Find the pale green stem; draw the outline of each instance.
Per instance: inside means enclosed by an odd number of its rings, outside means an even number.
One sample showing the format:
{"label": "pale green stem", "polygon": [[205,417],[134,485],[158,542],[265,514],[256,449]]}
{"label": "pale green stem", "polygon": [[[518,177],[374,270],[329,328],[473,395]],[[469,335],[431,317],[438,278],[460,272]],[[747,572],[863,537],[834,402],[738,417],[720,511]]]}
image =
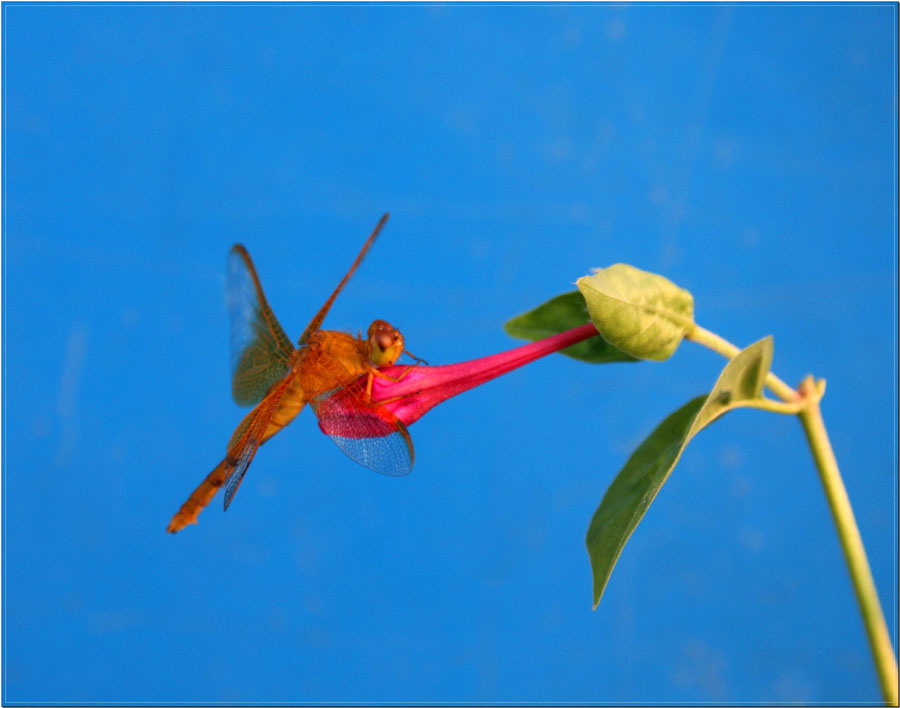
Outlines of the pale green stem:
{"label": "pale green stem", "polygon": [[[695,324],[693,329],[685,337],[703,345],[728,359],[732,359],[740,352],[739,348],[712,332]],[[797,391],[770,372],[767,376],[766,385],[771,391],[787,402],[795,402],[801,398]]]}
{"label": "pale green stem", "polygon": [[812,399],[799,416],[811,448],[834,520],[859,605],[874,658],[883,695],[887,704],[896,706],[898,701],[898,675],[896,659],[862,540],[846,490],[827,434],[818,400]]}
{"label": "pale green stem", "polygon": [[[855,592],[874,659],[879,681],[885,701],[888,705],[898,706],[898,679],[897,662],[859,530],[853,512],[821,414],[819,402],[824,392],[824,381],[815,382],[811,376],[802,383],[800,391],[794,389],[770,372],[765,384],[792,409],[803,403],[798,410],[779,410],[779,412],[796,412],[801,420],[829,504]],[[685,337],[713,350],[729,359],[733,359],[740,350],[728,341],[696,325]],[[776,410],[779,406],[759,406]]]}
{"label": "pale green stem", "polygon": [[740,406],[754,408],[782,414],[797,415],[808,404],[804,401],[798,401],[791,403],[776,401],[766,398],[762,398],[758,400],[741,401]]}

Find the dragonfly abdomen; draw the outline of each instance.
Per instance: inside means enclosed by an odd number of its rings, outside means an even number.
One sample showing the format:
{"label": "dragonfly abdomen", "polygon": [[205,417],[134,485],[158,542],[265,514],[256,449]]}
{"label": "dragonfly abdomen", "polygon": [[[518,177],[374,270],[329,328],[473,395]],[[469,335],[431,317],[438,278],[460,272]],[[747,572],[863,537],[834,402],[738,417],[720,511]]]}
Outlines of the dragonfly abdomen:
{"label": "dragonfly abdomen", "polygon": [[300,377],[292,373],[292,380],[282,395],[265,431],[262,442],[264,442],[279,432],[297,416],[306,403],[304,392],[300,384]]}

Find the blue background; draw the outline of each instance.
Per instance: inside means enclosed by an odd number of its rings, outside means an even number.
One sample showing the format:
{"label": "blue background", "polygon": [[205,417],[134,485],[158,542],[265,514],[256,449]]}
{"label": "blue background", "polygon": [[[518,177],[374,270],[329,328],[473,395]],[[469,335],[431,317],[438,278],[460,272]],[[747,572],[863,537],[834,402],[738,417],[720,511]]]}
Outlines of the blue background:
{"label": "blue background", "polygon": [[792,383],[811,371],[829,381],[824,409],[896,642],[895,62],[896,6],[149,6],[5,5],[4,354],[4,695],[13,702],[364,701],[878,701],[880,696],[856,604],[817,477],[796,420],[749,410],[729,415],[695,440],[621,557],[599,610],[592,613],[590,571],[583,541],[590,517],[616,471],[661,418],[712,385],[723,361],[691,343],[665,364],[592,366],[551,356],[438,407],[413,427],[418,465],[409,478],[384,478],[352,464],[318,431],[308,411],[261,451],[228,515],[218,498],[196,526],[169,537],[164,526],[183,499],[219,459],[241,412],[229,399],[228,332],[223,293],[226,251],[237,240],[249,246],[274,309],[294,339],[337,281],[382,212],[393,213],[384,235],[326,322],[353,332],[381,316],[402,327],[411,350],[433,364],[460,361],[512,347],[501,323],[559,293],[590,268],[624,261],[665,275],[694,293],[698,322],[742,346],[773,333],[776,373]]}

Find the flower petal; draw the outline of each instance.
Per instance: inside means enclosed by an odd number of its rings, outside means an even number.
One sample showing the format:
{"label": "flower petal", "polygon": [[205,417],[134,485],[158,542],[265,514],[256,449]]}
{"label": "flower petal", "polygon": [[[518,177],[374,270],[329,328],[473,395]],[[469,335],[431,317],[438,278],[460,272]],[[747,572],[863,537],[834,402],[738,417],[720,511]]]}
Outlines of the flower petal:
{"label": "flower petal", "polygon": [[537,359],[599,334],[593,324],[588,323],[559,334],[493,355],[465,362],[442,366],[408,365],[394,366],[379,370],[386,376],[398,379],[394,381],[381,377],[376,377],[373,382],[372,395],[374,401],[380,402],[406,425],[410,425],[432,408],[443,401]]}

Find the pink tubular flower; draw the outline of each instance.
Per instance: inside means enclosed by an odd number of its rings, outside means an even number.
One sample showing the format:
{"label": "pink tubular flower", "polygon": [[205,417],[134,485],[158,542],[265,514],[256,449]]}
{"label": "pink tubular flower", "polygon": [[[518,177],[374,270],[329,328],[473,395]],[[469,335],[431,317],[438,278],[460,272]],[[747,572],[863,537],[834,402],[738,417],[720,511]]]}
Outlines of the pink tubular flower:
{"label": "pink tubular flower", "polygon": [[400,379],[394,382],[378,376],[373,380],[372,397],[375,402],[384,402],[382,406],[394,414],[407,426],[415,422],[433,407],[450,398],[548,354],[556,352],[597,335],[597,330],[591,322],[556,335],[521,346],[508,351],[465,362],[442,366],[410,365],[397,365],[380,370],[387,376]]}

